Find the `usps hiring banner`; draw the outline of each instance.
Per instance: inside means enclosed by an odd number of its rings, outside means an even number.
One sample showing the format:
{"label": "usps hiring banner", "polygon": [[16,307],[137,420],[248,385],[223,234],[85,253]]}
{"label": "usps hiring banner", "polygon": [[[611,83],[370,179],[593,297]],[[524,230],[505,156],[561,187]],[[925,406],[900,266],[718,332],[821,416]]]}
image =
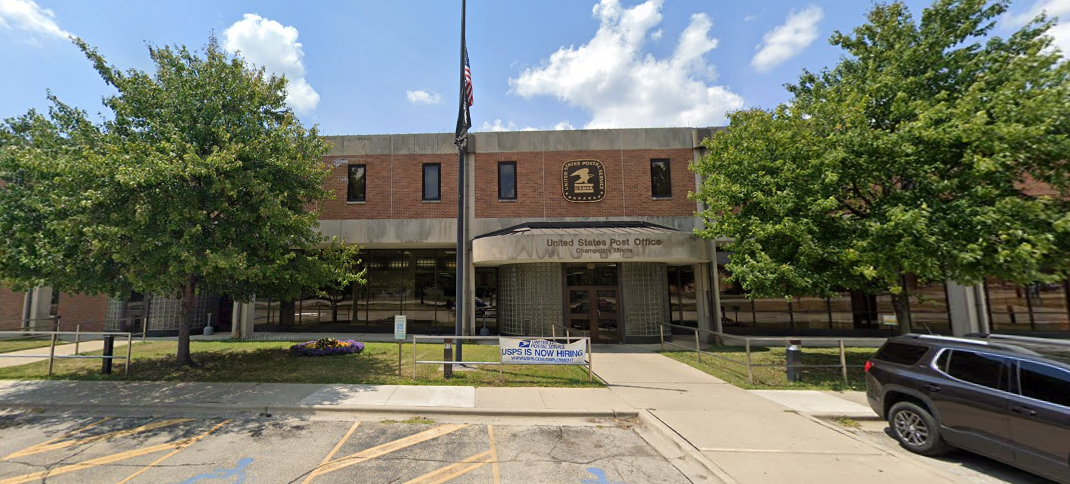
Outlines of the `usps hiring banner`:
{"label": "usps hiring banner", "polygon": [[586,354],[586,341],[582,340],[566,344],[558,343],[542,339],[532,339],[505,337],[500,337],[500,343],[501,359],[503,364],[533,364],[556,365],[582,365],[586,364],[585,358]]}

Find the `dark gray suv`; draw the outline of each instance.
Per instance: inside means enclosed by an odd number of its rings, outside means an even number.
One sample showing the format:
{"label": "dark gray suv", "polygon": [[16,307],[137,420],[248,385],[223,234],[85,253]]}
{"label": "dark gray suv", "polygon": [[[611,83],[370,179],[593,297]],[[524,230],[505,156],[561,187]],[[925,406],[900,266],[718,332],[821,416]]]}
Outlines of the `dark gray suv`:
{"label": "dark gray suv", "polygon": [[997,335],[958,338],[924,335],[908,335],[889,339],[866,365],[867,396],[871,407],[890,424],[893,433],[904,448],[923,455],[941,455],[951,446],[978,453],[1065,484],[1070,484],[1070,341]]}

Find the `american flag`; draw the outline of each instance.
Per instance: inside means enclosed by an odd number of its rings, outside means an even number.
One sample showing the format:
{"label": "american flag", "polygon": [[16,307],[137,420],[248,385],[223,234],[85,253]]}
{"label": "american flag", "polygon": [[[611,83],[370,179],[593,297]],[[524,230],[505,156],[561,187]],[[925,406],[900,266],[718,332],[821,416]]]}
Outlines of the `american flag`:
{"label": "american flag", "polygon": [[474,105],[473,86],[471,76],[471,70],[470,66],[469,59],[466,47],[465,48],[465,64],[464,68],[465,86],[467,101],[467,105],[470,106]]}
{"label": "american flag", "polygon": [[464,93],[459,103],[459,110],[455,140],[455,144],[462,150],[467,150],[467,144],[468,130],[472,125],[469,107],[473,104],[474,100],[470,66],[466,45],[462,39],[462,44],[464,51],[463,89]]}

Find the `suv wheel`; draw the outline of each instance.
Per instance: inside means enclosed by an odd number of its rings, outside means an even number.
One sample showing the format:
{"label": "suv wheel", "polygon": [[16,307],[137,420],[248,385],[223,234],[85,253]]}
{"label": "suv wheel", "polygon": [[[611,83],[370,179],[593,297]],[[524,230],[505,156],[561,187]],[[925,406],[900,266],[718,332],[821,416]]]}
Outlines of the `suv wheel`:
{"label": "suv wheel", "polygon": [[894,435],[903,447],[915,453],[930,456],[944,455],[947,451],[947,447],[940,433],[938,424],[932,415],[919,405],[909,402],[899,402],[892,406],[889,413],[889,421]]}

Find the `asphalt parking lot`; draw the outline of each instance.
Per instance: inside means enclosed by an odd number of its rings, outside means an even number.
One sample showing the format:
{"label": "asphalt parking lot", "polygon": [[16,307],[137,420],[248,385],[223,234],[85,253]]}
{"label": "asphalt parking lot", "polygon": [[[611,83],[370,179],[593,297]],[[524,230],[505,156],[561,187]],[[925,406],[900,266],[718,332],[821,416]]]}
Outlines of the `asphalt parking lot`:
{"label": "asphalt parking lot", "polygon": [[293,417],[253,418],[111,417],[75,417],[16,412],[0,415],[0,484],[35,483],[220,483],[489,483],[532,482],[592,484],[657,483],[684,483],[690,481],[634,431],[630,422],[609,420],[578,426],[504,425],[443,423],[417,418],[401,421],[316,420]]}

